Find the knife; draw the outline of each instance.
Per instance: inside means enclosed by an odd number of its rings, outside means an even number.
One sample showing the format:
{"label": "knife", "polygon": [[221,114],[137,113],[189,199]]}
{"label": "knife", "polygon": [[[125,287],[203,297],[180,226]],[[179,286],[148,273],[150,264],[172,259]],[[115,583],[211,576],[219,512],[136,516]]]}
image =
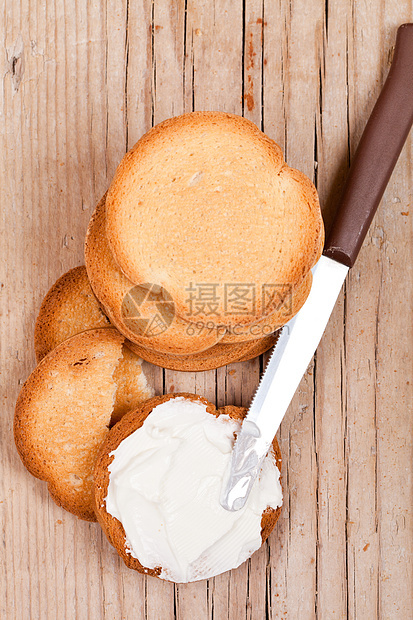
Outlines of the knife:
{"label": "knife", "polygon": [[413,122],[413,22],[398,27],[393,60],[388,76],[361,138],[339,203],[336,217],[322,255],[313,270],[313,281],[310,293],[303,307],[284,327],[273,351],[235,443],[232,453],[229,472],[221,496],[221,504],[226,510],[235,511],[243,507],[285,413],[308,365],[320,341],[349,269],[353,266]]}

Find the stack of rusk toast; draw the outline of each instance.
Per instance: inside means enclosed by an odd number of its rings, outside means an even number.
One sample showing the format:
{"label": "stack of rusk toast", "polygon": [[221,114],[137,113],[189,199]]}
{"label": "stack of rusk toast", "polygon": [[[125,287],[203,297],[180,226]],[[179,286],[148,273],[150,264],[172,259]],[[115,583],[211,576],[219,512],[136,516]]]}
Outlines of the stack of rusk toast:
{"label": "stack of rusk toast", "polygon": [[38,364],[24,385],[17,401],[14,428],[16,445],[25,467],[35,476],[46,481],[54,501],[82,519],[96,520],[93,493],[93,470],[99,449],[113,426],[127,412],[137,408],[154,394],[142,369],[142,359],[163,367],[185,371],[201,371],[252,358],[268,350],[277,340],[277,331],[302,307],[311,287],[311,269],[323,251],[324,231],[316,189],[305,175],[285,165],[281,149],[252,123],[238,116],[216,112],[195,112],[167,120],[148,131],[123,158],[108,189],[94,211],[86,234],[85,263],[62,276],[45,296],[35,327],[35,348]]}

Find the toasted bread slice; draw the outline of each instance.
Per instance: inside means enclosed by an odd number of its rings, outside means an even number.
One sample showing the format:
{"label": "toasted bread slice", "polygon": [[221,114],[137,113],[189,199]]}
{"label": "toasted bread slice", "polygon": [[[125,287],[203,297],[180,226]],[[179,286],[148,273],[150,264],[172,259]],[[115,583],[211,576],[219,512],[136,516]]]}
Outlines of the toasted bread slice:
{"label": "toasted bread slice", "polygon": [[[294,289],[299,287],[321,254],[324,236],[323,224],[316,189],[306,176],[286,165],[280,148],[251,122],[239,116],[218,112],[194,112],[164,121],[146,133],[123,158],[108,191],[106,202],[106,234],[115,262],[130,281],[136,284],[151,282],[167,290],[175,302],[176,314],[182,318],[224,325],[251,325],[272,313],[279,301],[265,304],[264,286],[283,285],[287,296],[289,285]],[[256,297],[249,307],[226,293],[225,287],[248,286]]]}
{"label": "toasted bread slice", "polygon": [[[186,393],[179,393],[155,397],[145,402],[134,411],[130,412],[111,430],[101,447],[96,463],[94,473],[94,489],[95,507],[97,518],[108,540],[115,548],[127,566],[143,574],[147,574],[157,577],[161,573],[162,567],[151,569],[142,565],[137,558],[133,557],[126,547],[126,538],[125,531],[120,521],[106,511],[106,500],[109,482],[109,472],[108,468],[113,458],[111,454],[119,445],[125,439],[136,430],[141,427],[147,417],[155,407],[177,397],[183,397],[189,400],[200,401],[206,405],[208,413],[217,417],[222,414],[238,420],[243,420],[247,412],[246,408],[231,406],[222,407],[218,409],[204,398],[194,394]],[[261,522],[261,535],[262,543],[266,540],[273,529],[279,517],[281,511],[280,507],[276,509],[268,508],[262,513]],[[272,456],[279,470],[281,470],[281,454],[277,440],[275,437],[272,446]]]}
{"label": "toasted bread slice", "polygon": [[43,301],[36,321],[34,337],[36,358],[38,363],[48,353],[59,344],[70,337],[82,331],[106,327],[110,327],[109,320],[102,311],[91,289],[85,266],[79,266],[69,271],[58,279],[48,292]]}
{"label": "toasted bread slice", "polygon": [[120,418],[123,413],[149,397],[154,393],[147,385],[138,359],[124,347],[124,337],[115,329],[105,328],[83,332],[64,341],[45,356],[26,381],[17,400],[14,421],[14,435],[17,448],[24,465],[35,476],[47,482],[49,491],[56,503],[81,518],[89,521],[95,521],[92,497],[92,478],[95,459],[100,446],[106,436],[113,421]]}
{"label": "toasted bread slice", "polygon": [[[110,251],[105,234],[105,197],[103,197],[97,206],[89,224],[85,245],[85,258],[87,271],[93,291],[113,324],[132,342],[160,353],[188,355],[206,350],[216,344],[223,336],[225,330],[219,331],[213,327],[193,325],[174,316],[174,303],[160,291],[152,290],[144,286],[135,286],[121,271],[116,264]],[[149,297],[153,298],[153,303],[147,303],[142,313],[141,306]]]}

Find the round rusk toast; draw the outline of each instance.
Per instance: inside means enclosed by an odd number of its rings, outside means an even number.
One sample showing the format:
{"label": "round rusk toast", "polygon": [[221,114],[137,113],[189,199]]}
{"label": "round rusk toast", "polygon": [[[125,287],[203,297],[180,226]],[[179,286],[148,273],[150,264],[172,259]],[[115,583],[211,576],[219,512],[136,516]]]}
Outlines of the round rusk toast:
{"label": "round rusk toast", "polygon": [[42,303],[35,325],[34,341],[37,363],[61,342],[78,333],[86,330],[106,327],[110,327],[110,322],[100,308],[89,283],[85,266],[79,266],[62,275],[49,290]]}
{"label": "round rusk toast", "polygon": [[[316,189],[304,174],[286,165],[280,148],[251,122],[239,116],[218,112],[194,112],[164,121],[146,133],[123,158],[110,185],[106,200],[106,234],[115,262],[132,283],[152,282],[166,289],[174,300],[177,316],[190,320],[194,315],[191,303],[199,297],[199,283],[209,286],[209,303],[197,307],[196,318],[206,324],[212,320],[218,325],[252,324],[271,314],[279,302],[278,297],[266,304],[265,287],[273,286],[297,289],[321,254],[324,237],[323,224]],[[255,287],[255,301],[248,308],[234,302],[229,288],[234,286]]]}
{"label": "round rusk toast", "polygon": [[14,434],[16,446],[24,465],[35,476],[47,482],[49,491],[56,503],[81,518],[92,521],[96,520],[92,500],[92,476],[95,459],[100,446],[109,431],[109,427],[125,413],[153,395],[153,391],[147,384],[138,358],[124,346],[124,337],[112,327],[85,331],[66,340],[45,356],[26,381],[17,400],[14,421]]}
{"label": "round rusk toast", "polygon": [[[108,327],[114,329],[109,320],[103,313],[89,283],[85,266],[80,266],[69,271],[59,278],[49,291],[42,303],[36,322],[34,339],[37,362],[62,342],[70,337],[87,330]],[[152,394],[152,389],[148,386],[146,378],[141,365],[142,360],[127,347],[129,341],[125,341],[125,345],[122,349],[122,357],[115,371],[115,379],[118,386],[112,417],[112,423],[116,422],[123,414],[145,398],[149,398]]]}
{"label": "round rusk toast", "polygon": [[[192,323],[170,316],[171,324],[160,336],[141,337],[125,320],[124,301],[130,290],[136,291],[141,287],[132,284],[121,272],[114,261],[105,237],[105,196],[97,206],[89,224],[85,246],[85,258],[89,277],[96,296],[113,323],[131,342],[136,344],[135,351],[145,347],[152,355],[153,360],[166,360],[171,356],[175,357],[179,355],[184,358],[181,362],[175,360],[174,369],[189,369],[200,370],[199,362],[209,359],[209,365],[213,363],[213,357],[219,355],[217,362],[220,366],[225,364],[226,355],[232,363],[239,352],[216,346],[218,344],[239,344],[254,340],[261,340],[263,344],[269,342],[268,337],[283,325],[301,308],[309,293],[313,274],[308,273],[304,281],[297,290],[290,293],[284,302],[278,302],[279,307],[269,316],[249,326],[237,324],[232,332],[222,326],[219,330],[208,327],[209,321],[205,326],[202,322]],[[256,349],[261,351],[261,347],[253,347],[252,351]]]}
{"label": "round rusk toast", "polygon": [[[94,489],[95,507],[97,518],[108,540],[115,548],[127,566],[141,573],[176,581],[164,571],[165,566],[146,566],[142,564],[131,545],[131,540],[126,534],[128,527],[110,513],[108,508],[109,494],[109,487],[111,472],[116,457],[115,452],[123,442],[144,425],[147,418],[153,423],[149,416],[155,409],[173,401],[180,407],[192,403],[204,406],[203,418],[207,413],[215,417],[218,421],[221,415],[237,421],[243,421],[247,411],[244,407],[226,406],[218,409],[204,398],[190,393],[179,393],[155,397],[143,403],[136,410],[126,414],[118,424],[112,428],[101,447],[96,463],[94,473]],[[158,499],[158,465],[161,459],[163,463],[168,461],[168,454],[164,452],[169,442],[164,433],[172,424],[175,429],[173,437],[181,437],[176,433],[179,426],[172,412],[163,414],[166,426],[164,431],[162,426],[149,431],[152,437],[161,438],[157,448],[150,451],[149,458],[155,472],[153,486],[149,486],[151,500],[148,505],[154,516]],[[280,514],[281,507],[272,508],[265,502],[265,507],[261,514],[261,520],[257,522],[257,534],[260,539],[256,548],[266,540],[273,529]],[[189,480],[180,481],[180,494],[183,488],[183,501],[175,494],[168,502],[172,501],[172,508],[182,505],[186,511],[188,505],[187,501],[191,498],[197,505],[199,496]],[[156,548],[159,542],[151,536],[170,536],[169,523],[162,518],[164,530],[154,528],[154,532],[147,532],[138,525],[138,531],[141,539],[148,534],[148,541]],[[198,536],[197,531],[201,526],[197,521],[193,522],[187,518],[185,528],[185,541],[177,535],[184,547],[188,550],[189,541]],[[126,449],[129,458],[136,459],[137,467],[135,471],[140,477],[146,470],[149,477],[152,470],[147,470],[147,465],[133,450],[129,442]],[[270,467],[281,469],[281,456],[279,446],[275,438],[268,458]],[[130,491],[120,483],[124,500],[128,502],[133,501]],[[123,472],[127,471],[128,467],[124,453],[119,462]],[[202,495],[206,497],[216,497],[210,494],[207,487],[202,486]],[[196,435],[189,435],[196,444],[196,454],[200,446]],[[209,562],[201,552],[201,569]],[[188,472],[197,466],[193,463],[186,463]],[[228,514],[225,510],[217,519],[228,518]],[[217,515],[216,510],[223,511],[219,505],[211,508]],[[245,541],[241,539],[237,541],[241,548]],[[222,442],[220,449],[224,454],[226,450]],[[161,477],[162,484],[160,488],[164,489],[165,479]],[[157,547],[164,550],[164,543]],[[218,424],[226,424],[224,418]],[[239,431],[240,426],[236,423],[235,428]],[[206,435],[210,438],[210,432],[205,431]],[[141,455],[146,455],[149,451],[144,451]],[[280,492],[282,486],[277,482]],[[195,579],[201,579],[205,577],[199,576]],[[190,418],[194,415],[191,409]],[[139,489],[143,488],[138,481]],[[177,463],[173,459],[172,466]],[[231,435],[233,443],[235,436]],[[136,521],[137,515],[132,518]],[[208,464],[212,466],[211,459]],[[174,421],[168,422],[168,418]],[[253,550],[248,552],[250,556]],[[169,472],[170,467],[166,466]]]}
{"label": "round rusk toast", "polygon": [[163,353],[159,353],[128,341],[128,347],[139,356],[143,359],[155,365],[168,369],[186,372],[198,372],[215,369],[232,363],[246,361],[255,358],[268,350],[275,345],[278,339],[279,331],[262,338],[239,343],[225,344],[219,343],[206,351],[191,355],[184,356],[180,355],[179,356]]}
{"label": "round rusk toast", "polygon": [[92,289],[110,320],[130,341],[159,353],[189,355],[206,350],[215,345],[223,336],[225,331],[207,327],[200,329],[196,328],[189,323],[175,316],[173,305],[159,293],[159,304],[153,304],[147,307],[145,316],[149,322],[155,319],[160,305],[162,311],[166,329],[158,334],[145,335],[145,330],[141,330],[142,323],[135,323],[133,316],[133,312],[139,311],[139,301],[152,292],[141,286],[135,286],[121,271],[114,260],[107,242],[105,231],[105,195],[98,204],[92,217],[87,232],[85,246],[85,258],[87,271]]}

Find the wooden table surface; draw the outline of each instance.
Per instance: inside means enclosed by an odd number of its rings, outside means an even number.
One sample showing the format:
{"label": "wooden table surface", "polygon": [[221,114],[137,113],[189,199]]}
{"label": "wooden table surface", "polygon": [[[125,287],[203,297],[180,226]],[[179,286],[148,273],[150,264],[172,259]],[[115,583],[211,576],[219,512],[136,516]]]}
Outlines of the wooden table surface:
{"label": "wooden table surface", "polygon": [[[34,367],[33,328],[41,300],[52,283],[69,268],[82,264],[84,234],[94,206],[107,187],[122,156],[153,123],[190,110],[222,110],[247,116],[283,147],[288,164],[305,172],[317,185],[327,226],[331,222],[336,198],[364,126],[389,69],[397,26],[413,18],[412,0],[272,0],[153,0],[3,0],[0,27],[2,40],[0,105],[1,277],[1,384],[2,388],[0,506],[2,540],[0,566],[0,613],[2,620],[35,618],[150,619],[312,619],[413,619],[412,592],[412,272],[412,140],[408,139],[359,257],[348,278],[321,343],[281,426],[279,440],[283,457],[284,506],[277,527],[266,544],[237,570],[195,584],[175,585],[135,573],[125,567],[96,525],[82,522],[52,503],[44,483],[29,476],[18,458],[12,438],[13,407],[21,385]],[[259,379],[263,358],[203,373],[178,373],[147,365],[156,392],[193,391],[221,404],[248,405]]]}

